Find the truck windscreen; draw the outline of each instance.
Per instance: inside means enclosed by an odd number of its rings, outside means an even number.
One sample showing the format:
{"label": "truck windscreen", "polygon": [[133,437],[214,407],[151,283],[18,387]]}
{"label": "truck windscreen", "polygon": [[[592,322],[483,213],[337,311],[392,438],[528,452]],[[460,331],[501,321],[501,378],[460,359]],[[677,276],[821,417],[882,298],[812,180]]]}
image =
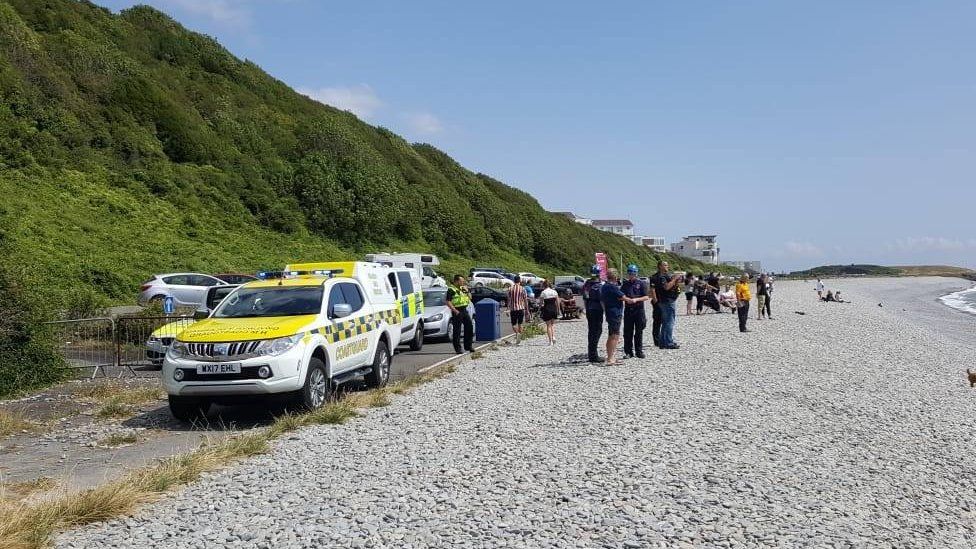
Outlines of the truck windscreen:
{"label": "truck windscreen", "polygon": [[323,294],[323,286],[292,287],[276,287],[242,288],[224,300],[212,316],[216,318],[234,318],[291,316],[317,314],[321,313]]}

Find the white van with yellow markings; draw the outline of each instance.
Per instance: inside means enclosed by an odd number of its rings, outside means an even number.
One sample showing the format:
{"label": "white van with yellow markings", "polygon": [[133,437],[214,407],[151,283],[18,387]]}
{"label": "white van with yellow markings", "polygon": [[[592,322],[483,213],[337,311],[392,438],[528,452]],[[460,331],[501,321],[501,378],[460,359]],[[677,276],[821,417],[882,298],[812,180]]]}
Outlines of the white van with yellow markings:
{"label": "white van with yellow markings", "polygon": [[416,270],[408,268],[391,268],[387,276],[393,288],[401,314],[401,344],[408,345],[410,350],[417,351],[422,350],[424,337],[424,304],[421,280]]}
{"label": "white van with yellow markings", "polygon": [[246,283],[226,297],[207,319],[198,321],[181,332],[170,346],[163,363],[162,376],[173,416],[185,421],[206,413],[214,402],[236,403],[262,395],[291,393],[298,404],[312,410],[325,403],[336,385],[363,376],[371,386],[384,386],[389,380],[393,350],[399,344],[401,312],[387,275],[389,269],[375,264],[350,262],[323,269],[286,269],[281,278]]}
{"label": "white van with yellow markings", "polygon": [[353,277],[365,279],[371,287],[379,286],[378,281],[372,277],[377,276],[385,277],[392,290],[396,305],[400,312],[399,325],[400,338],[398,344],[409,345],[410,350],[417,351],[423,347],[423,303],[422,284],[419,272],[415,269],[404,267],[391,267],[373,262],[317,262],[313,263],[290,264],[285,267],[286,271],[312,272],[339,269],[349,272]]}

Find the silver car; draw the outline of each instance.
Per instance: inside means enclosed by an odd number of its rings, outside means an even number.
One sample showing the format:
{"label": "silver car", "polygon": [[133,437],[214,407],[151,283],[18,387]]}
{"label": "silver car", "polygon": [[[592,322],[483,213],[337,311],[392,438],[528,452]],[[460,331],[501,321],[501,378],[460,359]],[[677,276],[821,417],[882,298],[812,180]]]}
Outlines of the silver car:
{"label": "silver car", "polygon": [[139,305],[145,305],[151,302],[159,301],[169,297],[173,297],[175,306],[187,306],[198,307],[205,302],[208,290],[215,286],[229,285],[218,278],[209,275],[196,273],[170,273],[155,275],[141,286],[138,301]]}
{"label": "silver car", "polygon": [[[451,339],[453,332],[450,321],[451,317],[451,311],[446,302],[447,288],[434,287],[423,290],[424,306],[424,339]],[[469,304],[468,311],[474,323],[474,306]]]}

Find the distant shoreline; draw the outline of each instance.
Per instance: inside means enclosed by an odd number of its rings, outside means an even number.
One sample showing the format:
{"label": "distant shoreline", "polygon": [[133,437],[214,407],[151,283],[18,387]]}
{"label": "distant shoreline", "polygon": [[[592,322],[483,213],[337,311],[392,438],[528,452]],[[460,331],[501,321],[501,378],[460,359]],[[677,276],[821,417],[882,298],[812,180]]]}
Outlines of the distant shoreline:
{"label": "distant shoreline", "polygon": [[976,300],[970,296],[976,292],[976,282],[971,282],[970,287],[964,289],[946,293],[941,296],[937,299],[942,305],[953,310],[961,312],[968,315],[976,315]]}

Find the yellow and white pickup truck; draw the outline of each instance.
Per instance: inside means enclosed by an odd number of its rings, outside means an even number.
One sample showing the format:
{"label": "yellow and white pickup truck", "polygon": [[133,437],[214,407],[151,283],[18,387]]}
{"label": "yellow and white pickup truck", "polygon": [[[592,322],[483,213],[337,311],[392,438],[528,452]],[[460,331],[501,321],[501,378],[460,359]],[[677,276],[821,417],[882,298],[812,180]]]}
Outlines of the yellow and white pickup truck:
{"label": "yellow and white pickup truck", "polygon": [[384,386],[389,380],[394,348],[401,342],[401,309],[388,277],[390,268],[367,262],[307,264],[315,269],[287,269],[277,277],[244,284],[227,296],[207,319],[198,321],[180,332],[167,351],[161,372],[173,416],[185,422],[206,413],[214,402],[242,402],[263,395],[289,393],[303,408],[314,409],[324,404],[337,384],[362,376],[371,386]]}

